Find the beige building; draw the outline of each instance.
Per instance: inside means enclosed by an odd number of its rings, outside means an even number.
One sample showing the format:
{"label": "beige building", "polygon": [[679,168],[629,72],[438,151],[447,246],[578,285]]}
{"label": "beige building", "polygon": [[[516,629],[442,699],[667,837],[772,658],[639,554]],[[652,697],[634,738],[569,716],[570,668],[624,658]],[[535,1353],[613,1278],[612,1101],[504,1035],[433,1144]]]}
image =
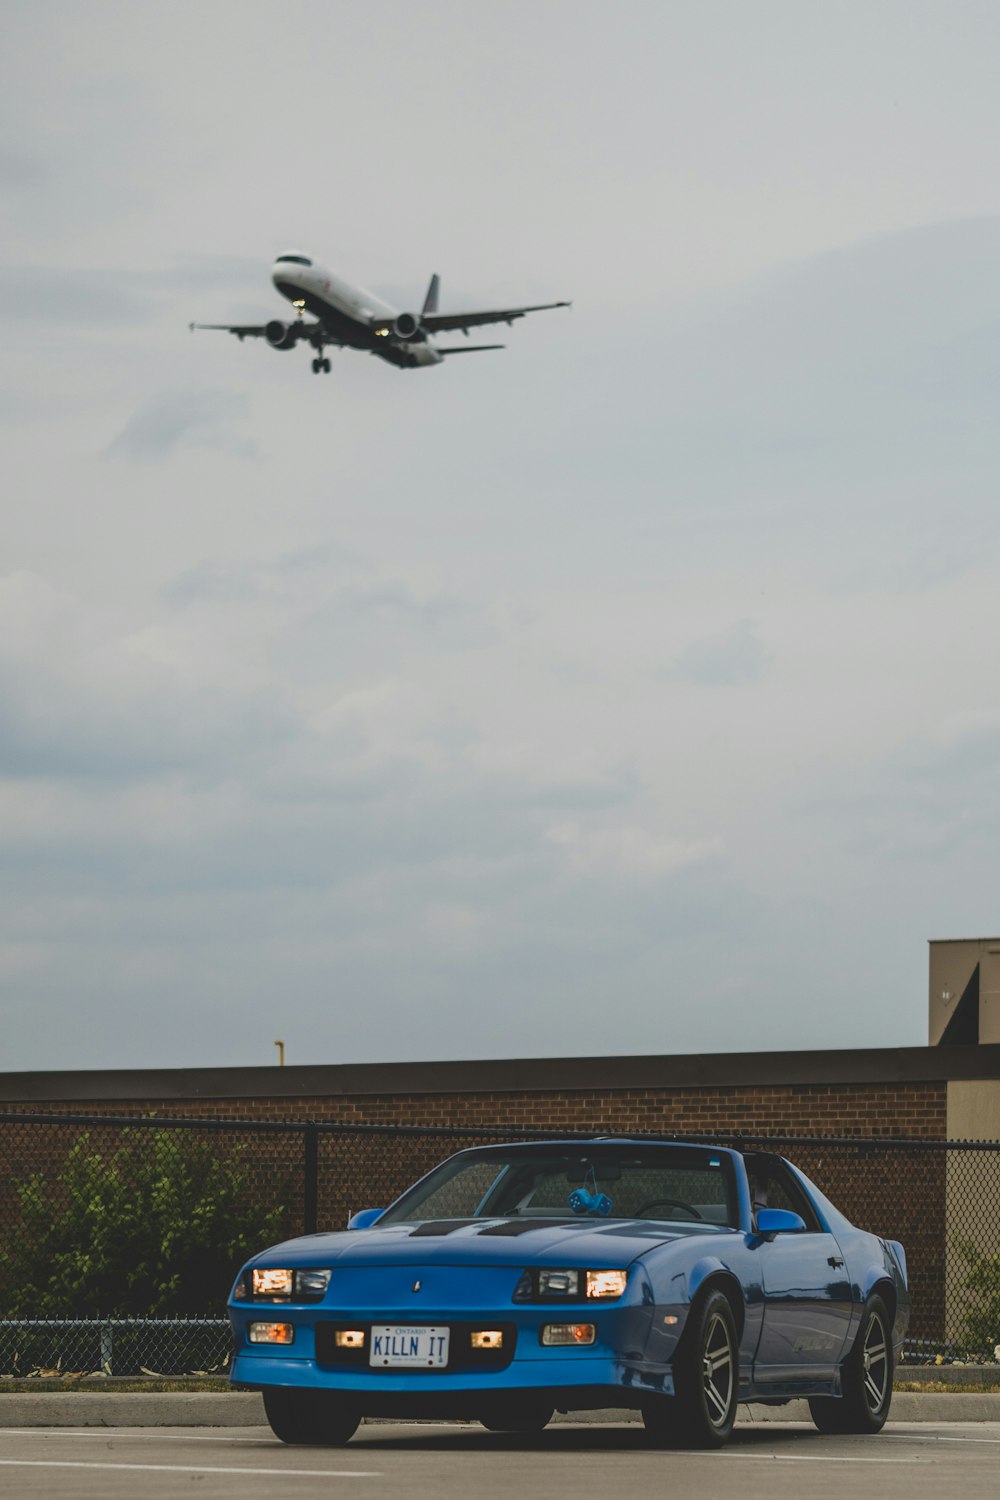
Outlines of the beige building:
{"label": "beige building", "polygon": [[[929,1045],[949,1047],[1000,1043],[1000,938],[985,939],[932,940],[929,945]],[[949,1080],[947,1095],[947,1134],[949,1139],[1000,1141],[1000,1080],[988,1077],[977,1079]]]}
{"label": "beige building", "polygon": [[[932,1046],[986,1046],[1000,1041],[1000,939],[931,940],[929,970],[929,1041]],[[969,1247],[988,1257],[1000,1253],[1000,1209],[967,1224],[964,1235],[952,1227],[963,1222],[962,1206],[969,1193],[968,1162],[956,1153],[949,1153],[946,1186],[946,1321],[952,1325],[960,1313]],[[947,1087],[947,1134],[950,1141],[1000,1141],[1000,1078],[949,1079]]]}

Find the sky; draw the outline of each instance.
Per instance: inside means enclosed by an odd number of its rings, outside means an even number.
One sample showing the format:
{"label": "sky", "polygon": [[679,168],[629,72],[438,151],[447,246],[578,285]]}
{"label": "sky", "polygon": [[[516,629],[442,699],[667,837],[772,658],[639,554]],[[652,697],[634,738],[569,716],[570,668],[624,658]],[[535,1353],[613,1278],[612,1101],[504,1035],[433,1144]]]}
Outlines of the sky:
{"label": "sky", "polygon": [[[648,0],[462,3],[458,0],[182,0],[156,7],[96,0],[6,0],[0,75],[0,429],[4,455],[0,539],[0,1070],[261,1064],[312,1063],[921,1045],[927,1038],[927,939],[1000,932],[1000,451],[1000,172],[996,80],[1000,11],[992,0]],[[408,310],[440,272],[443,310],[573,299],[501,332],[507,349],[412,372],[332,348],[332,374],[313,377],[305,349],[282,353],[187,325],[280,316],[270,263],[294,246]]]}

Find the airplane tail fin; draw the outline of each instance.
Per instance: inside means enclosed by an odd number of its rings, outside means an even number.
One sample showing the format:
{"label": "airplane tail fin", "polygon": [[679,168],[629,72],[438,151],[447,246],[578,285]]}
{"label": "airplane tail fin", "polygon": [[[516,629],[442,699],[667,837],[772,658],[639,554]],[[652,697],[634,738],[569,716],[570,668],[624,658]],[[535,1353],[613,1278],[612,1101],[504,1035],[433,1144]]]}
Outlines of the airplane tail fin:
{"label": "airplane tail fin", "polygon": [[436,273],[432,275],[422,310],[424,315],[437,313],[440,282],[440,276]]}

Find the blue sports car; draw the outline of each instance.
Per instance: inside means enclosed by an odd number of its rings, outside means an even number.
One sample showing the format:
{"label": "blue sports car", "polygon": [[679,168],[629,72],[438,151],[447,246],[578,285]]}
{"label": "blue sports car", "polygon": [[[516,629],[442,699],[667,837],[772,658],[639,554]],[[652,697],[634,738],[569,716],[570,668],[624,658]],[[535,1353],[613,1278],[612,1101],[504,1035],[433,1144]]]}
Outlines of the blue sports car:
{"label": "blue sports car", "polygon": [[890,1407],[895,1359],[907,1327],[910,1305],[903,1246],[855,1228],[800,1171],[776,1155],[636,1138],[491,1146],[459,1152],[429,1173],[388,1208],[355,1214],[348,1231],[295,1238],[256,1255],[238,1274],[229,1307],[235,1337],[234,1382],[261,1390],[271,1429],[286,1443],[340,1444],[349,1440],[363,1415],[478,1418],[489,1430],[540,1432],[556,1410],[638,1407],[651,1439],[667,1445],[717,1447],[729,1437],[738,1401],[784,1402],[806,1396],[815,1424],[824,1432],[875,1433],[883,1427]]}

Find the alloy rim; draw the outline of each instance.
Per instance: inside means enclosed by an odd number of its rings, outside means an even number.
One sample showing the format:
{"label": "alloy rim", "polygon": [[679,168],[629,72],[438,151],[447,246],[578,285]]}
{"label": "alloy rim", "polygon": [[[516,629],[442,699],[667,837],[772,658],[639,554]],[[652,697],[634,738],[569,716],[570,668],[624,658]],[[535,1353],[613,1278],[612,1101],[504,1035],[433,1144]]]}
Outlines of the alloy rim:
{"label": "alloy rim", "polygon": [[876,1413],[884,1403],[888,1382],[888,1347],[885,1328],[878,1313],[872,1313],[867,1324],[863,1347],[864,1390],[870,1412]]}
{"label": "alloy rim", "polygon": [[710,1320],[706,1333],[702,1364],[705,1401],[709,1419],[714,1427],[723,1426],[728,1419],[733,1388],[733,1350],[729,1330],[721,1314],[715,1313]]}

